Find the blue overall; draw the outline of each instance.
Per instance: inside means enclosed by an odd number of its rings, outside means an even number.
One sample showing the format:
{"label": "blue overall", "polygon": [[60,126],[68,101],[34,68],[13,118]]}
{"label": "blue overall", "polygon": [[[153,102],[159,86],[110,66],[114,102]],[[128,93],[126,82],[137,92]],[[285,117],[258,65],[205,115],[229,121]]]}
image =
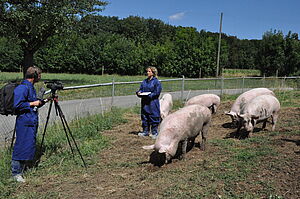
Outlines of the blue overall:
{"label": "blue overall", "polygon": [[141,114],[142,126],[144,131],[149,131],[149,127],[151,126],[152,132],[153,134],[153,130],[156,131],[154,134],[157,133],[157,127],[160,122],[160,110],[159,97],[162,89],[161,84],[157,78],[153,77],[150,81],[148,78],[144,80],[143,81],[140,86],[140,89],[136,92],[150,92],[152,93],[147,96],[140,96],[141,98]]}
{"label": "blue overall", "polygon": [[37,100],[36,96],[36,92],[32,83],[27,80],[23,80],[19,86],[15,88],[14,93],[14,107],[17,113],[16,122],[16,140],[12,156],[12,160],[19,161],[29,160],[33,160],[34,158],[36,147],[36,139],[38,124],[38,112],[34,111],[34,107],[30,107],[30,103]]}

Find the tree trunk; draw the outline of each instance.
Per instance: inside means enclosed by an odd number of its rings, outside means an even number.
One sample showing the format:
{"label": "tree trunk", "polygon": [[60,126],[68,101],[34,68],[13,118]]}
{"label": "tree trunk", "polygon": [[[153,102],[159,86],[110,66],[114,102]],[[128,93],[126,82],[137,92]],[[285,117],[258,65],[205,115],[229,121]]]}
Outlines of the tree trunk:
{"label": "tree trunk", "polygon": [[23,76],[25,79],[25,75],[28,68],[33,65],[33,58],[34,52],[29,50],[24,50],[23,59],[22,67],[23,69]]}

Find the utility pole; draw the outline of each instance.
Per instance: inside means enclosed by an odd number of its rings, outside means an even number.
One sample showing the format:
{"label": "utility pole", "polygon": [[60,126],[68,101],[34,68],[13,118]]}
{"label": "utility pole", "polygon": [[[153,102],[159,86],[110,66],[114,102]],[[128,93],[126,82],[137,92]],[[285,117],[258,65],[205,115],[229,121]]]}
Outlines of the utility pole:
{"label": "utility pole", "polygon": [[219,75],[219,69],[220,55],[221,41],[222,26],[222,22],[223,14],[221,11],[220,21],[220,25],[219,36],[218,49],[217,60],[217,64],[216,77],[220,76]]}

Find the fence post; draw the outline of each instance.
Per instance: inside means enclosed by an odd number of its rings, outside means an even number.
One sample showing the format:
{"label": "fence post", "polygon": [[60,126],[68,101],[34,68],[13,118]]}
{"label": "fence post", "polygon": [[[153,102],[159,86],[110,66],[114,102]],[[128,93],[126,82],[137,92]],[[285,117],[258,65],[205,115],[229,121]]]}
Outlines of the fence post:
{"label": "fence post", "polygon": [[113,76],[112,85],[112,94],[111,103],[111,107],[112,107],[114,102],[115,88],[115,79]]}
{"label": "fence post", "polygon": [[224,83],[224,78],[225,77],[221,76],[221,88],[220,95],[222,96],[223,95]]}
{"label": "fence post", "polygon": [[281,88],[282,90],[285,86],[286,81],[285,83],[286,80],[286,75],[284,78],[282,78]]}
{"label": "fence post", "polygon": [[245,76],[243,76],[242,83],[242,94],[244,92],[245,82]]}
{"label": "fence post", "polygon": [[264,73],[263,80],[263,87],[265,87],[265,75]]}
{"label": "fence post", "polygon": [[184,84],[185,78],[183,74],[182,78],[182,82],[181,95],[181,100],[183,103],[183,96],[184,88]]}

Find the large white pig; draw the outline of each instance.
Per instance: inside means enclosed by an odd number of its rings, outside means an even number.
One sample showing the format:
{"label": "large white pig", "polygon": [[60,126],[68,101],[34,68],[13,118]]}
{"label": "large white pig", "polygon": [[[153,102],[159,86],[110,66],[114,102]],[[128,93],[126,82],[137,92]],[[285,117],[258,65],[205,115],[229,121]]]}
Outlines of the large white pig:
{"label": "large white pig", "polygon": [[278,117],[280,108],[280,104],[277,98],[271,95],[260,95],[255,98],[246,104],[238,116],[240,119],[240,124],[237,131],[238,133],[242,126],[243,127],[249,132],[249,136],[251,132],[252,134],[255,125],[260,122],[264,122],[262,128],[264,129],[266,127],[266,123],[269,117],[270,119],[271,117],[272,131],[276,130],[275,129],[275,127]]}
{"label": "large white pig", "polygon": [[159,153],[165,153],[166,163],[167,163],[175,156],[179,143],[182,142],[182,149],[181,147],[182,158],[185,158],[187,143],[189,140],[194,141],[197,136],[201,133],[202,137],[201,149],[205,151],[205,144],[207,137],[208,131],[211,121],[211,111],[207,107],[200,105],[191,105],[182,108],[175,112],[167,116],[162,122],[160,126],[159,134],[156,140],[154,145],[146,146],[142,147],[145,149],[152,149]]}
{"label": "large white pig", "polygon": [[164,94],[160,100],[160,109],[161,119],[163,120],[169,113],[173,106],[172,95],[168,93]]}
{"label": "large white pig", "polygon": [[225,114],[230,116],[232,120],[232,123],[236,123],[238,119],[237,113],[238,114],[239,114],[241,109],[249,102],[256,97],[262,95],[270,95],[275,96],[275,94],[270,90],[266,88],[256,88],[245,92],[242,94],[236,99],[229,112],[225,112]]}
{"label": "large white pig", "polygon": [[217,109],[220,104],[220,97],[214,94],[201,94],[203,95],[198,95],[193,97],[186,102],[185,105],[186,106],[194,104],[197,104],[205,106],[209,108],[213,114],[216,113]]}

